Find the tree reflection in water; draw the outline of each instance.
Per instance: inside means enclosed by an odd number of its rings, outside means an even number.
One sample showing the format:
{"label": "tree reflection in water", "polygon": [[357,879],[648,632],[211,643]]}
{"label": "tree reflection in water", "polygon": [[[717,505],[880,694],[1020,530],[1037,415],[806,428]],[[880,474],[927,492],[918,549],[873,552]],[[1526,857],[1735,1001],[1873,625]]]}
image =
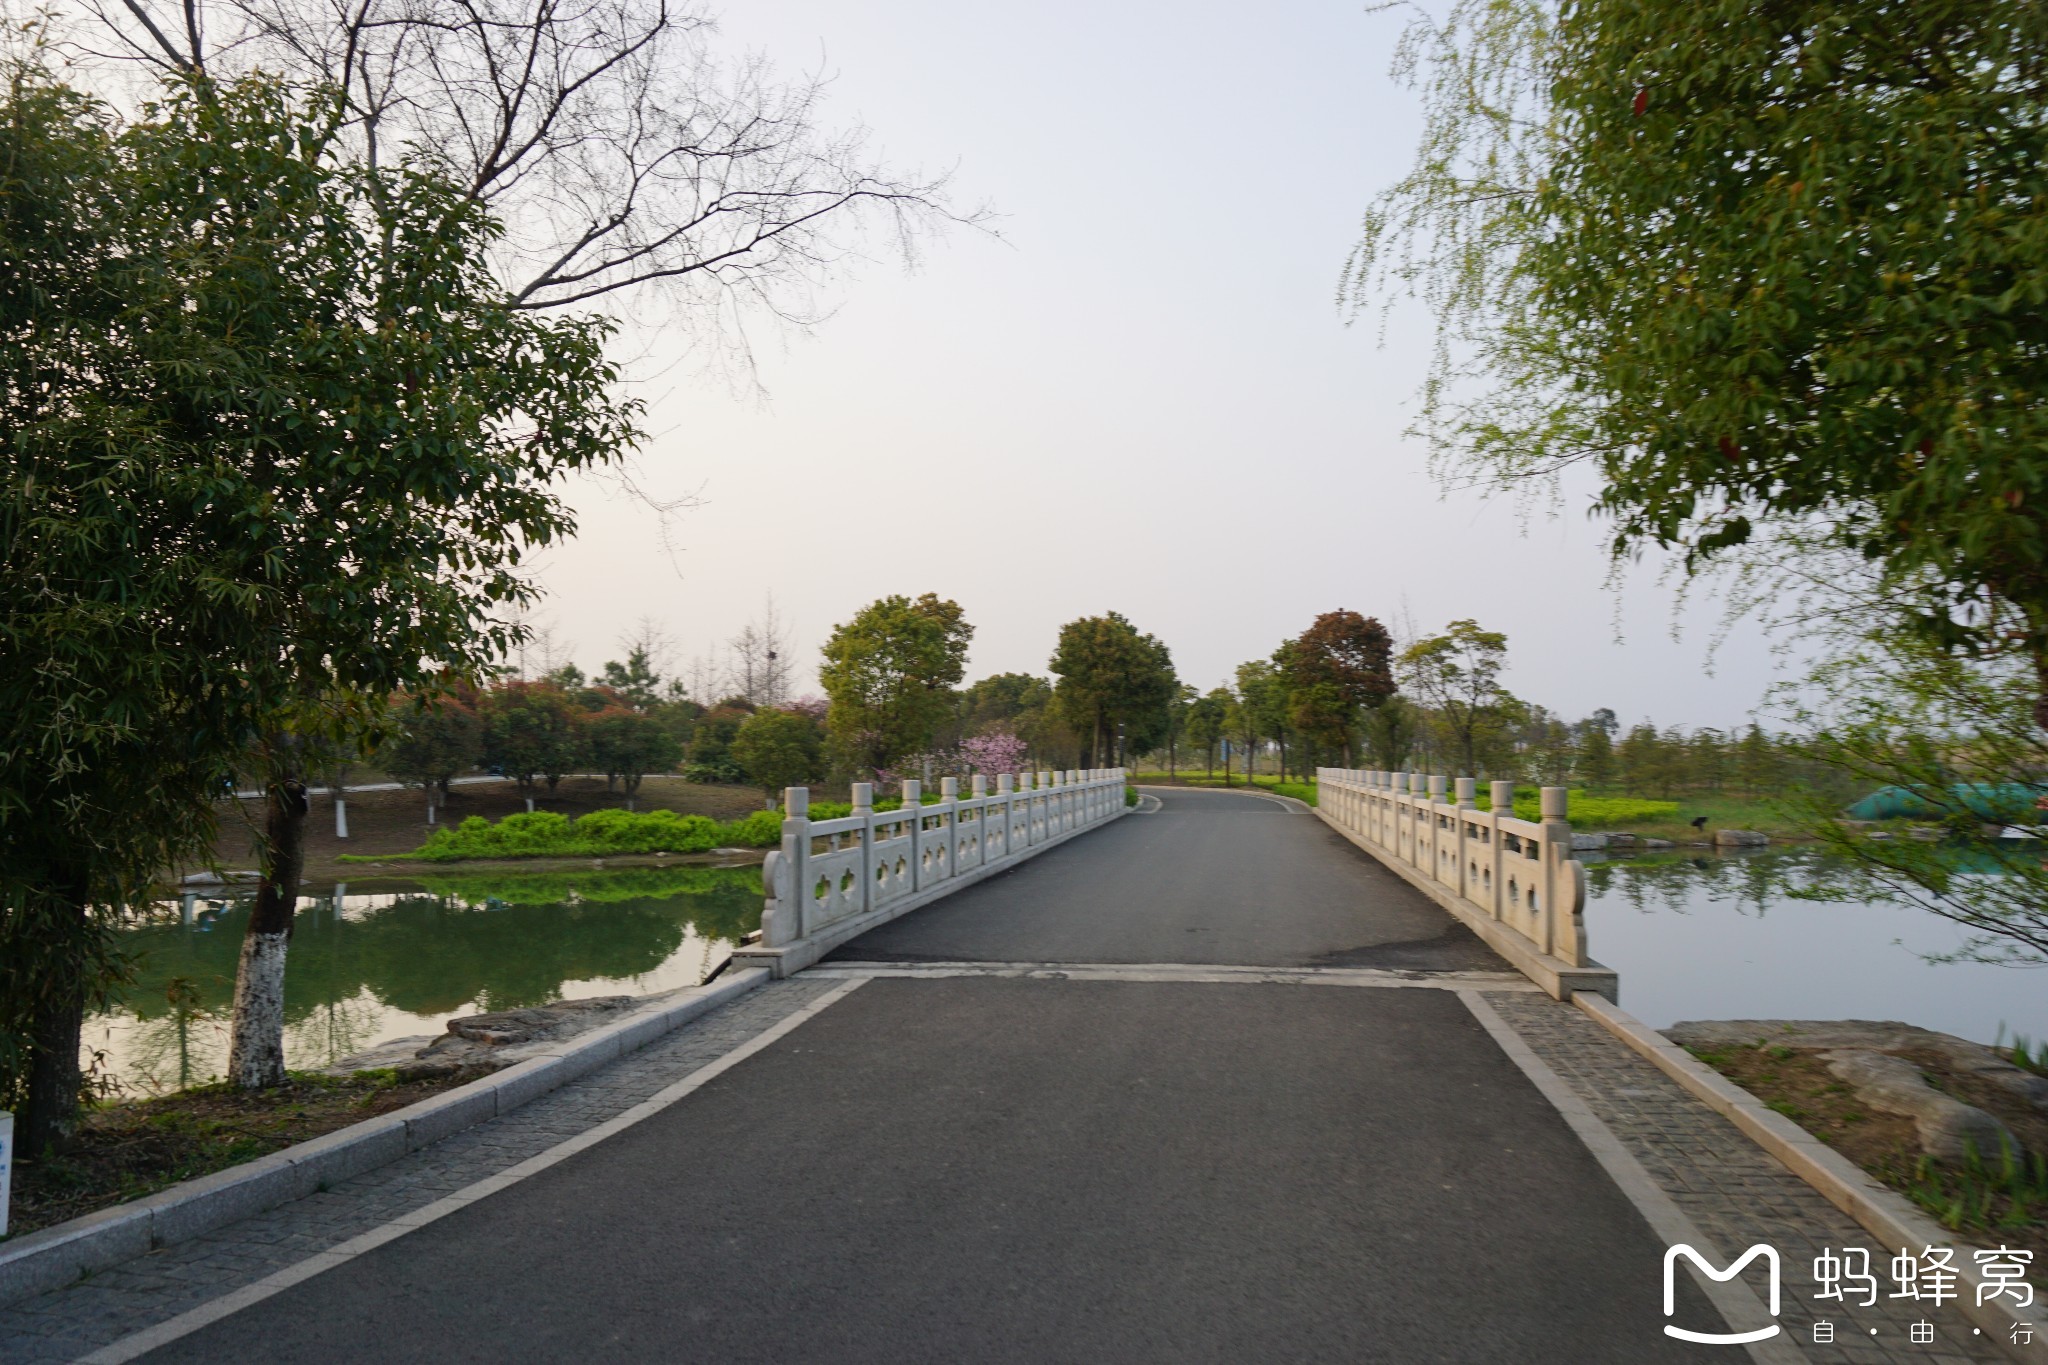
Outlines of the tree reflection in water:
{"label": "tree reflection in water", "polygon": [[[522,1007],[560,999],[566,983],[578,983],[578,994],[625,993],[697,984],[758,921],[763,897],[759,869],[689,867],[578,873],[462,874],[422,878],[401,891],[374,891],[364,883],[335,895],[304,897],[292,940],[286,986],[287,1054],[293,1066],[318,1066],[392,1037],[440,1030],[451,1014]],[[172,1089],[219,1073],[247,901],[197,901],[188,917],[181,901],[161,902],[133,918],[123,938],[137,969],[102,1033],[111,1071],[131,1088]]]}

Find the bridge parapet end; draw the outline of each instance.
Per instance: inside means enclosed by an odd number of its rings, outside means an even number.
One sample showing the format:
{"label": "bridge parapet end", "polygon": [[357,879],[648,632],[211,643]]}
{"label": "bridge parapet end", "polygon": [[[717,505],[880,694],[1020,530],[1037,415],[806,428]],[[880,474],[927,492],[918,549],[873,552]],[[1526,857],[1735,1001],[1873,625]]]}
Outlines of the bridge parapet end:
{"label": "bridge parapet end", "polygon": [[939,800],[926,804],[920,780],[904,780],[899,809],[876,811],[872,783],[853,783],[850,814],[830,819],[812,820],[809,788],[786,788],[781,844],[764,862],[764,907],[760,942],[734,952],[735,966],[765,966],[783,977],[812,963],[848,939],[1127,813],[1124,768],[997,775],[993,793],[984,774],[972,775],[970,794],[963,796],[956,776],[941,779]]}
{"label": "bridge parapet end", "polygon": [[1327,768],[1318,770],[1318,816],[1441,902],[1523,971],[1562,999],[1575,989],[1615,994],[1615,974],[1589,957],[1584,917],[1586,880],[1583,865],[1573,857],[1567,790],[1561,786],[1541,788],[1537,821],[1514,815],[1512,782],[1492,781],[1488,811],[1477,809],[1477,780],[1459,776],[1451,800],[1452,779],[1441,775]]}

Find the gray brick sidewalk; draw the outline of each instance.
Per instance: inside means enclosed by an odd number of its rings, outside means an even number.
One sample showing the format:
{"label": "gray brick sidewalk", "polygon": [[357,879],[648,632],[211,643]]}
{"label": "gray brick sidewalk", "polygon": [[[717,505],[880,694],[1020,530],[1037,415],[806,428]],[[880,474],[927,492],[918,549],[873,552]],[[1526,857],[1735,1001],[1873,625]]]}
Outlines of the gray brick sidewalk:
{"label": "gray brick sidewalk", "polygon": [[617,1115],[807,1006],[842,982],[801,978],[767,984],[633,1055],[507,1114],[328,1190],[84,1279],[71,1286],[0,1309],[0,1363],[72,1361],[134,1332],[163,1322],[514,1165]]}
{"label": "gray brick sidewalk", "polygon": [[[1485,997],[1533,1051],[1571,1087],[1725,1258],[1758,1243],[1769,1243],[1783,1256],[1784,1300],[1781,1320],[1808,1359],[1818,1365],[1954,1365],[2007,1359],[1952,1308],[1928,1312],[1913,1300],[1892,1301],[1886,1270],[1892,1252],[1734,1127],[1579,1010],[1538,995],[1489,993]],[[1875,1307],[1828,1305],[1816,1314],[1813,1263],[1823,1248],[1867,1247],[1881,1294]],[[1923,1317],[1937,1326],[1934,1344],[1912,1344],[1908,1330]],[[1835,1344],[1815,1344],[1811,1327],[1817,1316],[1833,1321]]]}

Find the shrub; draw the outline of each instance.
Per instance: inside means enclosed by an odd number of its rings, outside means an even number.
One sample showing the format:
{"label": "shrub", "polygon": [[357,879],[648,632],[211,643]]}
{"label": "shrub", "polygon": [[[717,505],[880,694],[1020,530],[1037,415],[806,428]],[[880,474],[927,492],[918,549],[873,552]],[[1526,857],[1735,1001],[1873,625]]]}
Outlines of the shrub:
{"label": "shrub", "polygon": [[[397,857],[433,863],[475,859],[658,853],[698,854],[722,847],[772,848],[780,839],[781,815],[763,810],[733,822],[721,823],[699,815],[683,815],[667,810],[644,812],[605,808],[573,821],[558,812],[540,811],[510,815],[494,823],[475,815],[455,827],[438,830],[417,851]],[[345,856],[342,861],[364,861],[368,859]]]}

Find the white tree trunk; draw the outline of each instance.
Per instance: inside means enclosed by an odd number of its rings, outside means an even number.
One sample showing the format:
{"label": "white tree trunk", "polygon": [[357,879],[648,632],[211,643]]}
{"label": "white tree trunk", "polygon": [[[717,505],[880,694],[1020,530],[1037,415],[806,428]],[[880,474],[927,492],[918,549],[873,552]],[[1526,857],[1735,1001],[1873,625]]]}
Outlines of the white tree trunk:
{"label": "white tree trunk", "polygon": [[334,800],[335,822],[335,838],[343,840],[349,838],[347,818],[346,802],[338,789]]}
{"label": "white tree trunk", "polygon": [[286,1080],[282,1043],[284,1018],[284,977],[289,936],[287,932],[245,935],[242,947],[235,995],[228,1077],[233,1084],[245,1089],[282,1085]]}

